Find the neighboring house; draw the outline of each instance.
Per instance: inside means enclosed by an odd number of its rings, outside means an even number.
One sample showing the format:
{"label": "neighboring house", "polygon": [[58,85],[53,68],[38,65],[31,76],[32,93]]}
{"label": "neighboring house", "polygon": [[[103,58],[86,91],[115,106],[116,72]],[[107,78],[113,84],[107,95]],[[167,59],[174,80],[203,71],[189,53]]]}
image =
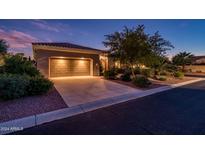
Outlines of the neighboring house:
{"label": "neighboring house", "polygon": [[193,61],[192,65],[186,66],[186,69],[190,71],[191,72],[205,73],[205,56],[195,56],[193,57]]}
{"label": "neighboring house", "polygon": [[102,65],[103,69],[104,70],[108,70],[108,60],[106,51],[101,50],[83,46],[69,43],[44,43],[40,42],[42,43],[32,43],[33,51],[34,58],[37,64],[37,68],[47,77],[59,77],[80,76],[98,76],[100,72],[100,65]]}
{"label": "neighboring house", "polygon": [[205,65],[205,56],[194,56],[193,60],[193,64],[198,65]]}

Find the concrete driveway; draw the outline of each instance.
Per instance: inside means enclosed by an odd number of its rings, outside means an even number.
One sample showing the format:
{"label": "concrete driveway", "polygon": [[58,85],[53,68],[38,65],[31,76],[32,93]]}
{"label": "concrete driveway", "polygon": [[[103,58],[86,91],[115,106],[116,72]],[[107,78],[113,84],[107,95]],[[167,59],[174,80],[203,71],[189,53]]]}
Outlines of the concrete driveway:
{"label": "concrete driveway", "polygon": [[117,96],[125,94],[132,92],[139,92],[141,91],[127,86],[116,83],[111,81],[105,80],[99,77],[68,77],[66,78],[60,78],[52,79],[56,88],[64,100],[65,102],[69,107],[87,103],[90,102],[115,96]]}

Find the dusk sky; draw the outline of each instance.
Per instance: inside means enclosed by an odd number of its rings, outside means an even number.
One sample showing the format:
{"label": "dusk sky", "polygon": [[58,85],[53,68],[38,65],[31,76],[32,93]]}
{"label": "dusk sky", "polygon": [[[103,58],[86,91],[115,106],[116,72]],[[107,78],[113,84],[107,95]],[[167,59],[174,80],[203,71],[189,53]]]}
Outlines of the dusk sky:
{"label": "dusk sky", "polygon": [[173,50],[167,53],[171,56],[180,51],[186,51],[191,52],[196,55],[205,55],[205,20],[69,20],[61,20],[0,20],[0,39],[3,39],[9,42],[10,47],[9,51],[16,52],[23,52],[27,56],[32,54],[31,42],[68,42],[86,46],[101,49],[105,49],[102,43],[105,39],[104,35],[112,33],[116,31],[121,31],[124,26],[130,27],[136,26],[139,24],[144,24],[146,28],[146,32],[152,34],[157,31],[166,39],[170,41],[175,47]]}

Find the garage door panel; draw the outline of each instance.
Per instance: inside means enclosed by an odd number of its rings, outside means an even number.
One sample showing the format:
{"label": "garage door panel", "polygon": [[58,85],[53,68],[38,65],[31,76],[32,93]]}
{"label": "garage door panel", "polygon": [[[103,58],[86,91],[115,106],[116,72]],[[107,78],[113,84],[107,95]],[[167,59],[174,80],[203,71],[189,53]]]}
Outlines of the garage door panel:
{"label": "garage door panel", "polygon": [[81,76],[90,75],[90,60],[72,59],[61,59],[54,58],[50,59],[50,76],[52,77],[69,76]]}

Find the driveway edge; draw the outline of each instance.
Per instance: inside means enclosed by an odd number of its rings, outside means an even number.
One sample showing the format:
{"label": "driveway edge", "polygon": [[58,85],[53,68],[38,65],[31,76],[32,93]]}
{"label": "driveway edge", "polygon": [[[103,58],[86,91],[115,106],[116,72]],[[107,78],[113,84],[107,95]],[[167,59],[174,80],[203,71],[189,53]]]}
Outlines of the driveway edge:
{"label": "driveway edge", "polygon": [[131,100],[147,96],[165,91],[182,86],[196,82],[200,81],[205,80],[205,78],[199,78],[197,79],[180,83],[161,87],[156,88],[144,91],[136,94],[135,92],[125,94],[118,96],[108,98],[99,100],[76,106],[68,108],[61,109],[53,111],[35,115],[30,116],[18,119],[8,121],[0,123],[0,133],[1,135],[11,133],[17,131],[22,128],[24,129],[40,125],[49,122],[66,118],[76,115],[84,113],[98,109],[125,102]]}

